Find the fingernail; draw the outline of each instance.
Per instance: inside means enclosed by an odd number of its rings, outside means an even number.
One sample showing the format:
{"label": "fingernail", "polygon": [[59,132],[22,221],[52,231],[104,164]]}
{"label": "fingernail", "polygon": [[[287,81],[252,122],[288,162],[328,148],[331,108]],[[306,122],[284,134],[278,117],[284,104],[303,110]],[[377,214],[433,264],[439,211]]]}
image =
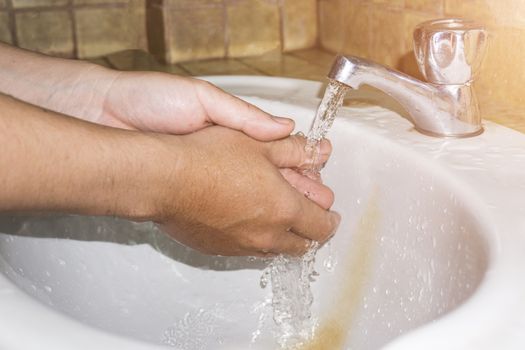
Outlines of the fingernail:
{"label": "fingernail", "polygon": [[276,122],[283,125],[288,125],[286,126],[293,124],[293,120],[292,120],[288,118],[274,116],[270,117]]}

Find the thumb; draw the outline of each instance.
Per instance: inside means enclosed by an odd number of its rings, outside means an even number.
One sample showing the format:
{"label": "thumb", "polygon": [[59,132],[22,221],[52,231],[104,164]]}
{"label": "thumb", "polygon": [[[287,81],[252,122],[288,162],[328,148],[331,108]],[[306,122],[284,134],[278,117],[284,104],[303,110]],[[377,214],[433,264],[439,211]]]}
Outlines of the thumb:
{"label": "thumb", "polygon": [[326,139],[322,139],[316,150],[310,151],[306,150],[306,139],[302,136],[295,135],[283,139],[271,142],[265,144],[268,151],[268,157],[271,162],[278,167],[283,168],[306,168],[315,165],[320,165],[326,162],[330,156],[332,149],[330,141]]}
{"label": "thumb", "polygon": [[207,114],[209,122],[243,132],[247,135],[261,141],[269,141],[281,139],[291,134],[294,128],[294,123],[292,119],[273,116],[265,112],[253,105],[223,91],[210,83],[202,82],[197,85],[197,94]]}

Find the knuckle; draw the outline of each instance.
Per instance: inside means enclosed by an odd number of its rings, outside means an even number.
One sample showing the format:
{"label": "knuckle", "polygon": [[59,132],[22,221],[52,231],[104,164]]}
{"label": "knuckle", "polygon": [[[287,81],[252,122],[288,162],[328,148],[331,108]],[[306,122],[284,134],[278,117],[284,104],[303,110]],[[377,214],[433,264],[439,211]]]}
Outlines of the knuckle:
{"label": "knuckle", "polygon": [[300,166],[307,162],[307,153],[305,149],[306,145],[305,140],[303,137],[299,136],[295,136],[290,138],[291,142],[291,146],[292,150],[296,156],[295,158],[296,158],[298,162],[298,166]]}

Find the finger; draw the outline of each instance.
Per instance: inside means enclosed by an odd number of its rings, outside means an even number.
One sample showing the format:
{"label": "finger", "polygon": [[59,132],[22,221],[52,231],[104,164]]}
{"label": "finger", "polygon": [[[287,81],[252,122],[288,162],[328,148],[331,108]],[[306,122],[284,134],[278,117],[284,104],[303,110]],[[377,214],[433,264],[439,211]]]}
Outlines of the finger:
{"label": "finger", "polygon": [[271,142],[266,145],[268,149],[268,156],[271,162],[277,166],[283,168],[296,168],[305,169],[310,167],[313,165],[320,165],[325,163],[331,154],[332,148],[330,141],[325,139],[320,142],[318,148],[307,150],[306,147],[306,139],[301,136],[291,136],[284,139]]}
{"label": "finger", "polygon": [[306,198],[302,198],[301,203],[301,214],[292,225],[292,230],[298,235],[305,238],[323,243],[331,237],[335,232],[340,222],[341,218],[338,213],[325,210]]}
{"label": "finger", "polygon": [[324,209],[329,209],[332,205],[334,201],[334,193],[326,186],[321,183],[303,175],[289,168],[285,168],[279,170],[284,178],[288,181],[289,184],[306,197],[311,200]]}
{"label": "finger", "polygon": [[292,119],[273,116],[265,112],[253,105],[234,96],[229,94],[209,83],[202,82],[197,85],[197,92],[199,99],[207,114],[210,122],[244,132],[246,134],[260,141],[268,141],[277,140],[290,135],[294,128],[294,123]]}
{"label": "finger", "polygon": [[297,235],[291,231],[286,231],[279,234],[274,238],[275,245],[271,251],[271,253],[284,254],[292,256],[299,256],[304,255],[308,249],[311,245],[312,241]]}

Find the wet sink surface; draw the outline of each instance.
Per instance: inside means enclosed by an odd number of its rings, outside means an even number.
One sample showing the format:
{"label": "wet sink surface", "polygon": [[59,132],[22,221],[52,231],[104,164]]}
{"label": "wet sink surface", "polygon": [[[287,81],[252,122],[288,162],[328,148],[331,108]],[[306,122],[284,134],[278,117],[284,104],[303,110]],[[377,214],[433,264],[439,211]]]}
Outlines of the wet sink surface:
{"label": "wet sink surface", "polygon": [[[325,181],[337,193],[334,209],[342,214],[343,221],[331,244],[321,249],[316,264],[319,276],[314,284],[313,312],[318,321],[316,336],[304,349],[378,349],[402,335],[397,342],[410,341],[411,330],[427,324],[419,333],[443,331],[479,303],[493,299],[489,271],[496,271],[503,243],[498,223],[522,213],[523,207],[501,215],[497,208],[502,192],[489,189],[484,192],[477,191],[501,178],[498,162],[510,162],[500,154],[513,153],[512,148],[525,151],[525,141],[516,134],[516,141],[503,150],[491,148],[490,138],[505,128],[488,126],[486,133],[476,140],[445,140],[426,137],[411,130],[411,124],[390,111],[377,107],[343,108],[329,136],[334,146],[333,157],[323,172]],[[133,344],[128,348],[147,349],[162,346],[184,349],[267,349],[276,348],[272,331],[271,308],[268,304],[270,290],[261,288],[259,283],[264,263],[246,258],[207,257],[179,245],[165,236],[151,223],[134,223],[118,219],[74,216],[42,216],[38,217],[1,217],[0,226],[0,270],[5,278],[0,287],[20,289],[31,297],[22,300],[29,309],[37,307],[41,320],[52,319],[40,332],[71,323],[76,324],[68,336],[72,339],[88,331],[94,344]],[[217,78],[214,82],[235,93],[246,92],[244,98],[277,115],[295,116],[298,130],[308,130],[317,102],[314,97],[319,84],[289,80],[269,79],[247,92],[241,80]],[[498,185],[525,193],[525,184],[509,171],[505,182]],[[517,156],[510,166],[525,165],[525,158]],[[55,340],[59,349],[64,340]],[[512,205],[514,199],[508,198],[505,203]],[[39,303],[27,304],[36,299]]]}

